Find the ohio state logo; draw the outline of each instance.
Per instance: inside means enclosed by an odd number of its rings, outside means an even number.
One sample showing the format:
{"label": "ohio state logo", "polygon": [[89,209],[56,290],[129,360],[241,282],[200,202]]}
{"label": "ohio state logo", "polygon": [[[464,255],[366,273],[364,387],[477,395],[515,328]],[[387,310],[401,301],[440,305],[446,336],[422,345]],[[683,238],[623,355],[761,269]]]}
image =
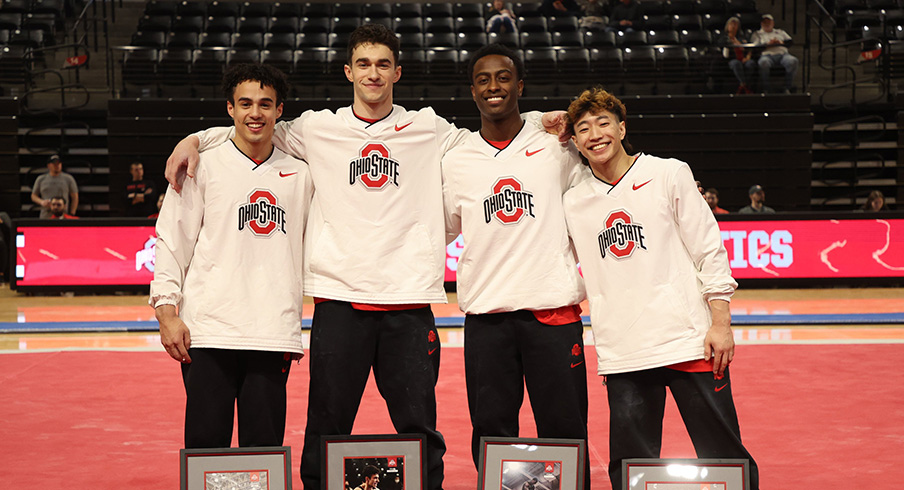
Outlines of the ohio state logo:
{"label": "ohio state logo", "polygon": [[632,217],[627,211],[620,209],[610,213],[605,222],[606,226],[598,235],[598,240],[601,256],[605,259],[607,252],[619,259],[631,256],[637,246],[646,250],[643,232],[643,225],[634,223]]}
{"label": "ohio state logo", "polygon": [[498,179],[492,188],[493,194],[486,198],[483,205],[486,223],[490,223],[493,217],[505,224],[513,224],[519,222],[525,214],[535,219],[534,210],[533,195],[529,191],[524,191],[521,182],[511,176]]}
{"label": "ohio state logo", "polygon": [[349,162],[349,184],[354,185],[358,180],[369,189],[378,190],[383,188],[390,182],[398,188],[399,162],[391,158],[390,151],[382,142],[367,142],[360,151],[359,156]]}
{"label": "ohio state logo", "polygon": [[286,212],[284,208],[278,205],[277,199],[271,191],[264,189],[256,189],[249,196],[247,204],[241,205],[238,209],[238,228],[240,232],[248,227],[255,236],[270,236],[277,228],[286,235]]}

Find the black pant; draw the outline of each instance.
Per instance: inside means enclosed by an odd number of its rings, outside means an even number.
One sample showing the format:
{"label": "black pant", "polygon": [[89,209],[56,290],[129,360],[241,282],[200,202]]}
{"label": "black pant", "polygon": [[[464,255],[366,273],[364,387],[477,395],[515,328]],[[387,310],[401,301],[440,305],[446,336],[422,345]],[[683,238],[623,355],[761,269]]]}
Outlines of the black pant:
{"label": "black pant", "polygon": [[742,444],[737,414],[731,393],[730,377],[728,368],[721,379],[714,379],[713,372],[689,373],[663,367],[647,370],[607,375],[608,400],[610,411],[610,454],[609,473],[613,490],[622,489],[622,460],[629,458],[660,458],[666,387],[671,391],[696,451],[698,458],[727,458],[748,459],[750,463],[750,481],[752,490],[758,490],[758,468],[752,457]]}
{"label": "black pant", "polygon": [[278,352],[201,348],[192,348],[188,351],[193,362],[182,365],[182,374],[187,396],[185,420],[185,448],[208,448],[229,447],[231,443],[236,403],[238,407],[239,447],[282,446],[284,437],[286,416],[286,383],[289,375],[290,361],[288,353]]}
{"label": "black pant", "polygon": [[372,367],[377,386],[386,403],[395,430],[399,433],[417,433],[426,434],[428,490],[442,489],[445,446],[444,438],[436,429],[436,410],[435,387],[439,368],[440,346],[432,312],[429,307],[411,310],[380,312],[355,310],[349,302],[327,301],[316,305],[312,324],[310,354],[310,379],[307,420],[300,472],[305,490],[321,490],[321,435],[350,435],[370,371]]}
{"label": "black pant", "polygon": [[[583,325],[579,322],[557,326],[546,325],[538,321],[531,311],[521,311],[493,314],[467,315],[465,322],[465,372],[472,431],[472,456],[479,469],[480,438],[484,436],[519,437],[519,413],[523,400],[525,383],[529,395],[539,438],[564,438],[586,440],[588,405],[587,378],[583,347]],[[590,489],[590,474],[585,443],[585,489]]]}

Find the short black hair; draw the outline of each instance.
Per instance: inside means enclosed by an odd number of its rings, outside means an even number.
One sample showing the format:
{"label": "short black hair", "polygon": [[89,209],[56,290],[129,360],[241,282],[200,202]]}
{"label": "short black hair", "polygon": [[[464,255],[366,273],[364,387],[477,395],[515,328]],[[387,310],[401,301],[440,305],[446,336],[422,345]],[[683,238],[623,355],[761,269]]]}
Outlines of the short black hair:
{"label": "short black hair", "polygon": [[379,475],[380,474],[380,470],[376,467],[372,465],[366,465],[362,472],[362,474],[365,478],[369,478],[375,475]]}
{"label": "short black hair", "polygon": [[356,28],[350,35],[347,50],[347,61],[348,65],[352,65],[353,61],[352,57],[354,49],[362,44],[381,44],[387,46],[393,54],[395,66],[399,64],[400,52],[400,42],[397,36],[392,31],[382,24],[365,24]]}
{"label": "short black hair", "polygon": [[500,55],[508,58],[512,60],[516,70],[516,80],[523,80],[524,66],[523,61],[520,56],[511,49],[504,45],[499,43],[492,43],[477,50],[471,56],[468,65],[468,78],[469,82],[473,82],[473,72],[476,62],[483,57],[491,55]]}
{"label": "short black hair", "polygon": [[287,77],[283,72],[273,66],[256,63],[248,63],[230,66],[223,75],[222,90],[227,101],[234,105],[234,92],[236,87],[240,84],[246,81],[256,81],[260,82],[261,87],[272,87],[276,92],[277,97],[276,105],[282,104],[288,95],[289,89],[289,85]]}

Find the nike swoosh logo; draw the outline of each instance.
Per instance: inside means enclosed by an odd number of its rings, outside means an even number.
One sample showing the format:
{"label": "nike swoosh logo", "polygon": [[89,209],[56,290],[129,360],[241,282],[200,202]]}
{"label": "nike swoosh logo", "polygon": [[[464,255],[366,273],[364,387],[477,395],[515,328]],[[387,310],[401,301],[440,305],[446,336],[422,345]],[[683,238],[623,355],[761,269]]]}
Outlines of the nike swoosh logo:
{"label": "nike swoosh logo", "polygon": [[408,123],[400,127],[397,123],[395,126],[395,131],[401,131],[413,123],[411,122]]}
{"label": "nike swoosh logo", "polygon": [[430,350],[428,350],[428,355],[432,355],[438,348],[439,347],[436,347]]}
{"label": "nike swoosh logo", "polygon": [[287,173],[284,174],[284,173],[280,171],[279,174],[280,177],[288,177],[296,174],[299,172]]}
{"label": "nike swoosh logo", "polygon": [[571,363],[571,368],[573,368],[582,364],[583,364],[583,361],[582,361],[575,363]]}
{"label": "nike swoosh logo", "polygon": [[728,384],[729,383],[726,383],[720,387],[716,387],[714,388],[715,392],[718,392],[725,388]]}
{"label": "nike swoosh logo", "polygon": [[651,179],[639,185],[635,185],[637,184],[632,185],[633,190],[635,190],[635,191],[639,189],[647,184],[653,180]]}
{"label": "nike swoosh logo", "polygon": [[545,149],[545,147],[538,150],[532,152],[528,150],[526,150],[525,155],[528,157],[530,157]]}

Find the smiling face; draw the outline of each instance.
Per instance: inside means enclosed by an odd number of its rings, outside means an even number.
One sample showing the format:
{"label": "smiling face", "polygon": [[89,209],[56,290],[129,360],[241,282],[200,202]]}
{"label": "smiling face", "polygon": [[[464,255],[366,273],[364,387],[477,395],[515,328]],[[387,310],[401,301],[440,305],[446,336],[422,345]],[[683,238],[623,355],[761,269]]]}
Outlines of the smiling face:
{"label": "smiling face", "polygon": [[260,82],[248,80],[243,82],[236,86],[233,95],[233,102],[227,101],[227,108],[229,115],[233,118],[236,129],[236,144],[245,152],[248,147],[263,144],[270,144],[276,120],[282,115],[283,105],[276,103],[277,97],[276,90],[269,86],[261,86]]}
{"label": "smiling face", "polygon": [[519,80],[514,62],[508,57],[496,54],[491,54],[478,59],[474,65],[471,89],[472,96],[483,118],[495,120],[519,114],[518,101],[523,89],[523,81]]}
{"label": "smiling face", "polygon": [[599,112],[587,112],[580,116],[574,124],[574,133],[573,140],[577,148],[593,167],[601,167],[617,160],[625,151],[622,145],[622,141],[626,134],[625,121],[619,121],[617,116],[609,111],[604,110]]}
{"label": "smiling face", "polygon": [[373,106],[392,103],[392,95],[393,85],[401,78],[401,68],[394,60],[393,54],[389,47],[382,44],[364,43],[355,47],[352,53],[352,60],[350,65],[345,65],[345,73],[348,80],[354,84],[354,97],[356,103],[361,102]]}
{"label": "smiling face", "polygon": [[373,476],[365,478],[365,483],[367,488],[375,488],[378,486],[380,479],[379,474],[374,474]]}

